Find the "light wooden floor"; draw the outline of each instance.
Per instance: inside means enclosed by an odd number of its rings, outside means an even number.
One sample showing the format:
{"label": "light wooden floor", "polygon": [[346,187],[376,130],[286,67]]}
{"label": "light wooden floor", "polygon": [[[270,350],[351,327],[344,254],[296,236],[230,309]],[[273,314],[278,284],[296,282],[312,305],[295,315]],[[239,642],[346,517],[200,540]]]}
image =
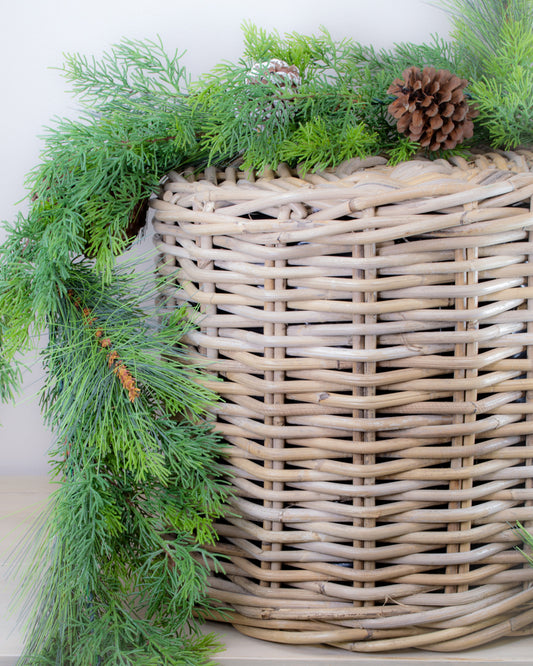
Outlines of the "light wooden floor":
{"label": "light wooden floor", "polygon": [[[474,664],[478,666],[492,666],[508,664],[515,666],[531,666],[533,662],[533,637],[500,641],[490,646],[460,653],[442,654],[419,651],[410,651],[377,655],[354,654],[331,648],[286,646],[254,640],[241,635],[233,629],[221,624],[208,624],[205,631],[215,631],[227,649],[218,655],[217,662],[220,666],[340,666],[347,664],[358,666],[419,666],[425,662],[441,666],[453,664]],[[15,616],[7,610],[11,601],[16,600],[18,586],[10,567],[8,557],[17,542],[26,532],[40,511],[45,507],[50,490],[47,480],[40,477],[0,477],[0,666],[14,666],[22,647],[22,638]]]}

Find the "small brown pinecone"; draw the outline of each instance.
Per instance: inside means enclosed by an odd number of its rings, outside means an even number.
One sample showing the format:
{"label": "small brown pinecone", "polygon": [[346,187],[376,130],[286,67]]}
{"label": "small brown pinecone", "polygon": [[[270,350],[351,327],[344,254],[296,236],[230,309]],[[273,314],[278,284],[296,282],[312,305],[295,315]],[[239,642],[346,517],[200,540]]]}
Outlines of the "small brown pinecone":
{"label": "small brown pinecone", "polygon": [[397,78],[388,89],[388,93],[397,97],[389,106],[388,110],[397,121],[397,130],[429,150],[451,149],[464,140],[472,137],[474,128],[472,119],[478,115],[477,110],[470,106],[464,94],[464,89],[468,82],[447,70],[437,70],[433,67],[425,67],[422,71],[414,65],[403,72],[403,79]]}

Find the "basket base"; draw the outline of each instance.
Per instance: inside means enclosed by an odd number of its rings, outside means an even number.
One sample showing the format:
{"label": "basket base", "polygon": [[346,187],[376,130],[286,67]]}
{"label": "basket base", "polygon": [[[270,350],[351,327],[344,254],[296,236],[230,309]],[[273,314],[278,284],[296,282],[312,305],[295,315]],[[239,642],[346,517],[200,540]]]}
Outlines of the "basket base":
{"label": "basket base", "polygon": [[[443,653],[462,651],[486,645],[503,638],[530,636],[533,632],[533,608],[525,607],[523,611],[510,617],[499,616],[474,623],[457,622],[455,626],[405,626],[401,628],[385,630],[375,630],[358,627],[346,627],[348,623],[334,624],[322,621],[312,622],[308,620],[259,620],[247,617],[235,611],[228,615],[227,611],[211,614],[212,620],[229,624],[240,633],[251,638],[269,642],[295,646],[329,646],[357,653],[378,653],[404,651],[414,648]],[[268,616],[268,609],[263,609],[263,614]]]}
{"label": "basket base", "polygon": [[461,651],[439,653],[423,650],[406,650],[386,652],[381,654],[346,651],[335,647],[321,646],[293,646],[259,640],[245,635],[229,624],[218,622],[207,622],[202,628],[203,633],[214,633],[224,646],[224,650],[217,655],[215,660],[218,666],[296,666],[374,666],[418,666],[425,662],[441,666],[457,665],[458,662],[473,663],[477,666],[530,666],[533,649],[533,635],[515,636],[472,649],[467,652]]}

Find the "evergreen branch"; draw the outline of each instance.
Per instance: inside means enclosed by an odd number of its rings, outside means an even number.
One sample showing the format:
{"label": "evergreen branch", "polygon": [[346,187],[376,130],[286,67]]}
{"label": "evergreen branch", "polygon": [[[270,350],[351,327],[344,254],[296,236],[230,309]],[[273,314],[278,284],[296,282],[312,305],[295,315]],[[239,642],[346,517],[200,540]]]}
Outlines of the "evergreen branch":
{"label": "evergreen branch", "polygon": [[280,147],[280,159],[292,163],[298,163],[303,172],[312,169],[323,169],[334,166],[352,157],[365,157],[375,152],[377,145],[377,135],[369,131],[365,125],[350,114],[339,114],[339,123],[336,131],[330,132],[323,118],[314,119],[300,125]]}
{"label": "evergreen branch", "polygon": [[2,340],[0,335],[0,401],[7,402],[14,399],[20,389],[22,381],[22,365],[20,361],[15,359],[7,360],[2,350]]}
{"label": "evergreen branch", "polygon": [[249,22],[245,22],[242,26],[244,41],[244,55],[248,60],[247,66],[252,62],[268,61],[274,57],[294,65],[298,68],[305,82],[311,80],[316,81],[320,80],[324,82],[341,78],[344,69],[349,69],[349,62],[353,49],[358,47],[351,39],[334,40],[324,26],[320,26],[320,34],[307,36],[296,32],[289,33],[282,38],[276,30],[269,33]]}
{"label": "evergreen branch", "polygon": [[37,326],[37,330],[44,328],[44,321],[38,317],[41,313],[34,311],[32,300],[33,266],[32,257],[34,253],[34,239],[29,240],[36,233],[29,228],[27,221],[19,215],[18,225],[6,225],[7,239],[0,248],[0,351],[5,363],[14,363],[15,356],[28,350],[32,345],[31,329]]}
{"label": "evergreen branch", "polygon": [[[513,530],[518,536],[522,542],[524,546],[527,546],[529,551],[533,548],[533,536],[529,530],[524,527],[518,520]],[[531,566],[533,566],[533,557],[530,552],[527,552],[522,548],[516,545],[516,549],[521,553]]]}
{"label": "evergreen branch", "polygon": [[508,150],[521,145],[527,145],[533,142],[533,96],[525,100],[523,92],[528,89],[533,91],[533,69],[523,69],[513,71],[504,83],[485,78],[472,85],[472,94],[480,113],[478,121],[488,132],[490,143],[496,147]]}
{"label": "evergreen branch", "polygon": [[530,0],[509,0],[505,2],[498,0],[443,0],[452,18],[458,59],[463,63],[466,75],[472,78],[471,93],[479,111],[477,125],[485,131],[491,144],[499,148],[510,149],[533,141],[533,105],[531,92],[533,88],[533,5]]}
{"label": "evergreen branch", "polygon": [[415,155],[420,149],[419,145],[415,142],[411,141],[408,137],[400,137],[396,147],[391,150],[389,160],[390,165],[396,165],[409,159]]}
{"label": "evergreen branch", "polygon": [[[28,654],[20,663],[83,666],[97,658],[104,664],[207,664],[216,643],[196,634],[195,607],[201,617],[209,611],[210,602],[205,596],[207,561],[216,559],[201,544],[214,543],[213,519],[222,515],[228,491],[217,460],[222,444],[202,417],[213,396],[198,384],[199,368],[182,363],[181,338],[193,325],[183,309],[165,317],[159,307],[147,312],[142,307],[160,286],[130,290],[137,281],[126,268],[114,270],[111,286],[105,291],[87,261],[73,266],[67,292],[49,323],[50,339],[43,358],[50,379],[41,399],[46,419],[57,433],[58,442],[52,454],[56,474],[62,481],[54,495],[32,576],[28,577],[25,592],[37,596],[30,622]],[[115,378],[109,356],[117,351],[134,385]],[[178,411],[183,415],[178,421],[170,415]],[[186,638],[185,626],[194,631]]]}
{"label": "evergreen branch", "polygon": [[66,79],[71,83],[73,92],[87,105],[97,108],[99,113],[110,108],[144,110],[154,106],[167,109],[171,106],[183,105],[186,100],[186,90],[188,79],[185,68],[180,66],[179,61],[182,56],[177,51],[172,55],[168,55],[160,39],[142,41],[124,39],[116,45],[99,60],[94,58],[89,59],[79,54],[67,54],[62,71]]}
{"label": "evergreen branch", "polygon": [[[440,0],[441,5],[448,11],[452,21],[453,29],[451,34],[454,39],[458,59],[464,67],[464,75],[473,80],[489,73],[489,64],[498,54],[503,44],[508,42],[506,34],[510,26],[518,26],[530,35],[533,27],[533,5],[530,0]],[[516,53],[518,59],[512,62],[519,64],[519,53]]]}
{"label": "evergreen branch", "polygon": [[[26,591],[36,593],[37,612],[31,618],[31,638],[20,664],[58,664],[62,666],[85,666],[98,660],[103,664],[165,664],[176,666],[212,664],[208,655],[218,647],[212,636],[202,637],[193,630],[186,635],[180,629],[188,620],[186,609],[195,603],[204,604],[203,590],[205,573],[191,561],[191,543],[182,537],[168,542],[182,558],[179,569],[157,555],[163,542],[160,531],[152,521],[148,521],[137,511],[125,510],[123,506],[136,507],[135,496],[143,491],[126,479],[118,484],[116,471],[92,462],[88,452],[85,457],[70,467],[69,479],[55,493],[45,531],[41,535],[42,541],[35,555],[35,566],[25,583]],[[153,611],[151,621],[140,616],[143,601],[165,588],[168,595],[159,598],[165,603]],[[183,607],[179,617],[171,614],[175,608],[164,600],[178,591]]]}
{"label": "evergreen branch", "polygon": [[[168,479],[169,467],[164,463],[161,447],[174,426],[160,414],[167,412],[200,417],[214,396],[198,385],[199,373],[196,367],[182,364],[174,349],[181,344],[180,338],[191,325],[183,310],[166,317],[156,326],[155,321],[159,313],[145,313],[140,306],[140,296],[124,296],[124,286],[133,279],[115,270],[114,277],[118,286],[102,292],[99,282],[85,265],[78,264],[71,274],[67,296],[62,300],[55,319],[49,322],[49,343],[44,355],[44,363],[50,379],[41,400],[46,420],[57,433],[59,441],[69,443],[72,451],[88,446],[98,451],[100,456],[114,455],[117,465],[142,479],[151,474],[164,480]],[[101,340],[112,340],[112,349],[101,344]]]}

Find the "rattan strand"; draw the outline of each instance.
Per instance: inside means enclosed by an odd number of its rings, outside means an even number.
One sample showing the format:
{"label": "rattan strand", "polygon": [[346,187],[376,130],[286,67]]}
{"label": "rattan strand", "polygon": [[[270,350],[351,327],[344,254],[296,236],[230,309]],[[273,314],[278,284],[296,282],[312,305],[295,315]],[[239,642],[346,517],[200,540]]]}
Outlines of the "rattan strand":
{"label": "rattan strand", "polygon": [[[188,336],[191,357],[206,361],[212,377],[205,382],[223,397],[214,411],[216,426],[227,442],[225,464],[236,495],[225,518],[215,525],[221,539],[214,550],[229,557],[224,573],[209,576],[209,591],[222,607],[232,607],[232,622],[242,632],[261,639],[296,644],[328,644],[352,651],[375,652],[415,647],[440,651],[465,649],[524,631],[533,621],[533,570],[516,549],[515,521],[533,527],[533,152],[479,154],[471,160],[414,160],[391,168],[380,158],[351,160],[332,171],[302,175],[285,167],[255,175],[231,169],[169,174],[159,197],[151,201],[162,275],[172,278],[165,293],[169,308],[187,305],[199,328]],[[226,621],[229,616],[215,612],[214,619]]]}

